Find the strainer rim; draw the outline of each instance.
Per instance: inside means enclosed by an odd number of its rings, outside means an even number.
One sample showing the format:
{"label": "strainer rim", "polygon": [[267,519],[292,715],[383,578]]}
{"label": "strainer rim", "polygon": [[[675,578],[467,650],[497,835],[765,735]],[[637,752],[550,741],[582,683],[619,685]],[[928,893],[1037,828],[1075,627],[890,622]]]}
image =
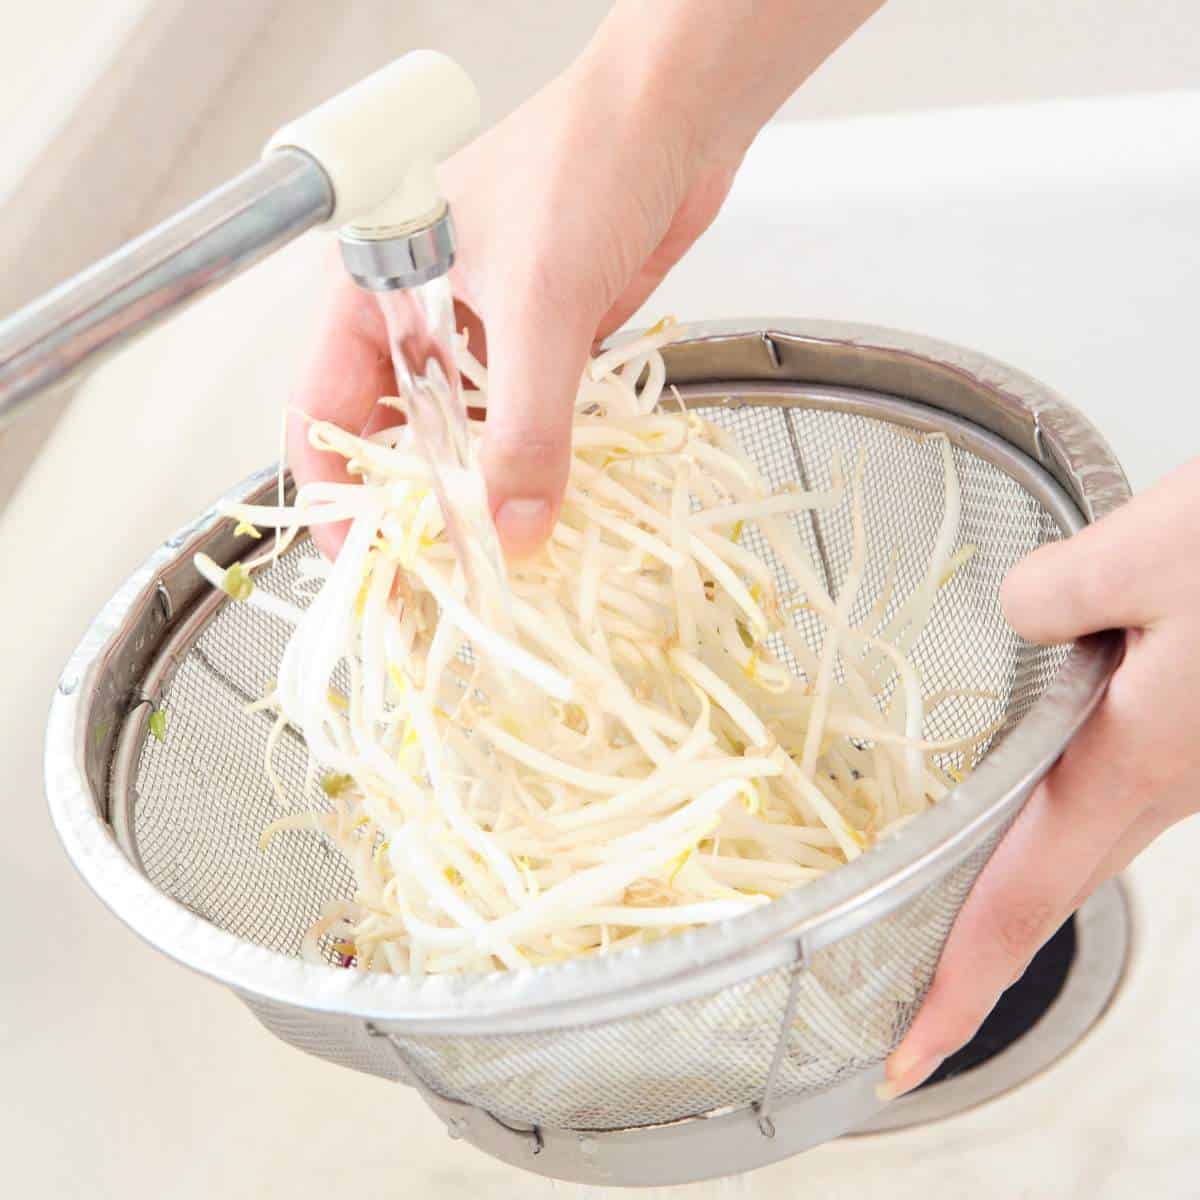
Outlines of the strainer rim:
{"label": "strainer rim", "polygon": [[[275,1001],[435,1033],[510,1032],[613,1019],[655,1007],[657,994],[668,993],[672,1002],[760,973],[851,932],[940,877],[1011,814],[1098,701],[1120,655],[1121,635],[1102,635],[1077,643],[1047,689],[1006,740],[954,794],[908,828],[902,856],[889,844],[750,915],[607,958],[467,979],[411,980],[318,967],[245,941],[212,925],[154,887],[125,857],[99,813],[83,768],[88,721],[84,701],[111,644],[164,569],[219,520],[212,509],[159,548],[106,605],[67,664],[52,703],[47,733],[46,782],[53,819],[74,863],[103,901],[147,940],[176,959],[240,991]],[[760,346],[767,362],[760,368],[750,361],[742,379],[721,374],[720,385],[778,381],[782,351],[841,347],[853,354],[880,352],[944,368],[974,380],[1013,414],[1027,416],[1026,442],[1072,489],[1085,518],[1095,519],[1129,496],[1125,479],[1105,443],[1082,415],[1039,383],[982,355],[924,338],[864,326],[777,320],[759,324],[742,321],[701,324],[681,345],[684,359],[699,345],[735,342],[738,352]],[[267,469],[245,483],[262,485],[274,475]],[[545,1000],[551,972],[556,982],[554,999]]]}

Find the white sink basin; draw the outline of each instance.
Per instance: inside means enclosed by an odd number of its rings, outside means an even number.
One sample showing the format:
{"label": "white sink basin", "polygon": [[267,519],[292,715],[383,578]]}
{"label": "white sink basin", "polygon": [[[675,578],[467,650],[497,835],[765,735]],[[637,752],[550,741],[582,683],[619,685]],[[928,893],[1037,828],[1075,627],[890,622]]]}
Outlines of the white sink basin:
{"label": "white sink basin", "polygon": [[[0,1138],[14,1195],[205,1196],[537,1195],[540,1185],[449,1142],[413,1094],[296,1054],[262,1033],[232,1000],[155,955],[115,923],[71,875],[39,800],[41,720],[57,672],[82,629],[121,579],[158,541],[237,479],[276,456],[280,412],[319,294],[325,251],[316,240],[298,244],[128,351],[91,379],[0,521],[0,556],[5,576],[0,642],[8,669],[1,733],[11,816],[0,850],[8,961],[0,1016],[6,1084],[0,1099]],[[689,318],[768,314],[833,317],[905,327],[989,352],[1044,379],[1084,408],[1109,438],[1139,488],[1197,451],[1200,433],[1191,375],[1200,269],[1200,93],[772,127],[757,143],[722,217],[648,309]],[[1134,868],[1140,923],[1134,972],[1099,1029],[1065,1062],[1011,1096],[928,1129],[828,1146],[754,1177],[753,1196],[953,1197],[1186,1195],[1194,1185],[1194,1097],[1200,1076],[1195,1000],[1200,984],[1194,871],[1200,828],[1177,829]]]}

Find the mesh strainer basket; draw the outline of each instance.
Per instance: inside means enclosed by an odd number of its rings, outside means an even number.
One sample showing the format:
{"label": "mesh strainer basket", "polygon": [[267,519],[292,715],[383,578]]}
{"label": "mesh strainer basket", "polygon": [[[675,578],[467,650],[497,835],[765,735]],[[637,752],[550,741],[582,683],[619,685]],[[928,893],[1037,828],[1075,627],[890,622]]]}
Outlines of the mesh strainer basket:
{"label": "mesh strainer basket", "polygon": [[[308,1053],[417,1087],[454,1134],[520,1166],[559,1178],[618,1185],[675,1183],[750,1169],[844,1132],[873,1114],[882,1062],[904,1034],[924,996],[954,917],[1003,832],[1100,696],[1121,652],[1117,634],[1054,649],[1022,643],[1003,621],[997,594],[1005,571],[1028,551],[1102,516],[1129,495],[1122,473],[1098,434],[1077,412],[1032,380],[981,356],[903,334],[825,323],[776,321],[702,326],[666,352],[668,376],[690,403],[732,428],[772,482],[819,483],[834,451],[868,451],[865,513],[871,544],[901,547],[900,583],[910,585],[920,573],[942,512],[939,456],[894,426],[949,434],[962,484],[962,539],[978,549],[941,601],[913,654],[930,691],[953,684],[999,696],[939,705],[933,737],[952,737],[1000,720],[1003,727],[967,781],[898,836],[836,871],[747,916],[604,958],[478,977],[414,980],[304,963],[297,956],[302,935],[329,899],[350,894],[354,881],[339,857],[316,838],[277,839],[264,853],[257,839],[277,810],[260,765],[269,726],[242,713],[272,677],[287,631],[206,589],[190,565],[198,548],[226,565],[244,550],[212,512],[167,541],[110,601],[65,669],[50,714],[46,767],[52,814],[72,859],[103,901],[162,951],[233,988],[271,1032]],[[847,517],[836,512],[803,517],[814,558],[835,588],[849,556]],[[286,739],[277,761],[289,788],[303,789],[304,748]],[[262,587],[286,588],[307,548],[301,544],[259,579]],[[148,736],[148,714],[164,702],[172,715],[164,742]],[[271,488],[267,471],[232,493],[250,498]],[[871,604],[880,579],[867,578],[862,603]]]}

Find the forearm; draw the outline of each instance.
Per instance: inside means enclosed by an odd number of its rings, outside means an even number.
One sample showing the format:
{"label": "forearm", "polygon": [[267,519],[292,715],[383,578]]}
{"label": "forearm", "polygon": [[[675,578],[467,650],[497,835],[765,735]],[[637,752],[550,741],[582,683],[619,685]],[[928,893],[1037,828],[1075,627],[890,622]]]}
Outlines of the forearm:
{"label": "forearm", "polygon": [[617,0],[582,57],[588,68],[607,74],[619,73],[624,87],[638,94],[643,109],[685,130],[695,152],[716,157],[737,157],[794,90],[880,7],[885,0],[651,0]]}

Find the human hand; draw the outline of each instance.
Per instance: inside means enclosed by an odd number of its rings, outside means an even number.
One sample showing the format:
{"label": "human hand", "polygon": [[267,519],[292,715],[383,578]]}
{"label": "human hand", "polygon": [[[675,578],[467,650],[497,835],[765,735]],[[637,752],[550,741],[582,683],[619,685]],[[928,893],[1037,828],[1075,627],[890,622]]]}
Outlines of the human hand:
{"label": "human hand", "polygon": [[1062,643],[1103,629],[1127,629],[1126,655],[1098,708],[1029,801],[982,874],[955,923],[927,998],[906,1038],[888,1061],[887,1096],[913,1089],[972,1036],[1005,989],[1019,978],[1038,949],[1094,890],[1121,870],[1169,826],[1200,810],[1200,650],[1200,460],[1196,460],[1074,538],[1042,547],[1017,566],[1006,580],[1001,598],[1008,620],[1022,636],[1039,643]]}
{"label": "human hand", "polygon": [[[444,165],[441,178],[456,222],[460,252],[451,280],[478,354],[483,325],[489,349],[489,402],[482,453],[492,512],[506,550],[520,554],[536,548],[550,531],[566,484],[574,397],[593,342],[619,326],[636,310],[715,215],[731,183],[741,152],[692,146],[681,123],[652,119],[646,96],[602,79],[608,65],[588,62],[578,65]],[[298,400],[299,412],[357,429],[395,421],[395,411],[377,408],[378,397],[395,393],[383,322],[375,298],[340,278]],[[289,456],[298,481],[346,478],[343,465],[308,445],[306,418],[296,413],[289,430]]]}
{"label": "human hand", "polygon": [[[458,229],[459,258],[451,278],[477,354],[486,328],[490,399],[481,452],[491,508],[507,552],[521,555],[538,547],[553,526],[566,481],[574,396],[591,346],[635,312],[718,212],[746,148],[773,110],[883,0],[665,0],[652,6],[621,0],[582,56],[552,84],[444,165],[440,177]],[[377,407],[378,397],[394,394],[386,333],[375,298],[361,291],[340,274],[289,424],[289,459],[297,482],[347,480],[343,460],[308,445],[308,418],[330,420],[356,431],[379,428],[398,419],[394,410]],[[340,543],[339,530],[321,529],[316,536],[328,554]]]}

